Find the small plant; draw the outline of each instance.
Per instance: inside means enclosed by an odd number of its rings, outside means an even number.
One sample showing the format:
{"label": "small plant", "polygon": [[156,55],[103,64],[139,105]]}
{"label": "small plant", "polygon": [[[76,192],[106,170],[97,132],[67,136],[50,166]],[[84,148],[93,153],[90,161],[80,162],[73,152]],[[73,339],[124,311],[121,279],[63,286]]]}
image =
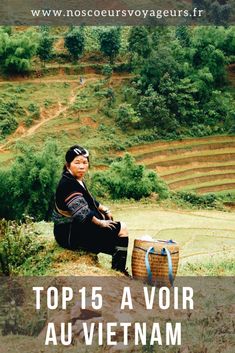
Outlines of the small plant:
{"label": "small plant", "polygon": [[29,257],[33,256],[39,252],[43,247],[42,243],[38,241],[37,234],[34,230],[32,220],[31,218],[27,217],[24,223],[18,223],[15,221],[8,221],[4,220],[4,219],[0,221],[0,273],[4,275],[10,275],[16,273],[19,268]]}
{"label": "small plant", "polygon": [[108,65],[104,65],[102,70],[102,74],[108,78],[110,78],[113,72],[112,66],[107,64]]}
{"label": "small plant", "polygon": [[216,195],[212,193],[204,195],[199,195],[193,192],[177,192],[174,196],[173,194],[173,199],[174,199],[185,202],[185,203],[198,208],[206,208],[210,209],[211,208],[215,208],[217,205],[219,200],[217,196]]}

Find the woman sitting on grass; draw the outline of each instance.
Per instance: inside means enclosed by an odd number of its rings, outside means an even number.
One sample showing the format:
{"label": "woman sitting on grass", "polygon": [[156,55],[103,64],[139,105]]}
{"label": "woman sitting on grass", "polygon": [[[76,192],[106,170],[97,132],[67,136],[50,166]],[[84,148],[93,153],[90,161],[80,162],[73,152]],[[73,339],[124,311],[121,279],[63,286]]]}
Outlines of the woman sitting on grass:
{"label": "woman sitting on grass", "polygon": [[89,167],[89,154],[87,150],[78,145],[73,145],[67,152],[65,158],[66,162],[62,176],[57,188],[56,193],[55,208],[53,213],[54,229],[55,238],[58,244],[63,247],[68,249],[75,250],[80,249],[92,252],[96,254],[100,252],[112,255],[112,269],[128,274],[125,270],[128,245],[128,236],[126,225],[122,222],[114,221],[110,210],[94,199],[88,190],[84,182],[84,177]]}

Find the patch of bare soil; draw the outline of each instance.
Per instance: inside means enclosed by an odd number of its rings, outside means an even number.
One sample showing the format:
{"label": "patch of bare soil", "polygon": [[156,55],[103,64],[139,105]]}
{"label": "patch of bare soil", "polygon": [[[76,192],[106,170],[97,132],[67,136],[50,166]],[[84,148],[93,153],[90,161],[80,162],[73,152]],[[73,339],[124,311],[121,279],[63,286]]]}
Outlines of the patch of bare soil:
{"label": "patch of bare soil", "polygon": [[81,121],[83,124],[83,125],[91,127],[95,129],[98,127],[98,123],[94,121],[91,117],[87,116],[81,116]]}
{"label": "patch of bare soil", "polygon": [[26,130],[26,126],[25,128],[24,123],[20,123],[18,127],[14,133],[12,135],[13,139],[15,137],[23,136],[21,135],[25,134]]}

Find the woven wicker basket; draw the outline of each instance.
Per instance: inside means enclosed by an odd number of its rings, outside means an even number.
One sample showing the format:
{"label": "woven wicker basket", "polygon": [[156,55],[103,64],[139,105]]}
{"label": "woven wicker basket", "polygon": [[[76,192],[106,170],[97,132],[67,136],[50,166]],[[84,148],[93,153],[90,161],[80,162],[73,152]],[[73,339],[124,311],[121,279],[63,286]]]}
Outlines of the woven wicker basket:
{"label": "woven wicker basket", "polygon": [[[132,254],[132,274],[134,278],[143,280],[155,285],[158,287],[162,286],[166,286],[171,287],[177,272],[179,257],[179,248],[178,244],[170,240],[170,241],[161,240],[151,241],[136,239],[134,242],[134,246]],[[169,260],[172,264],[172,271],[169,272]],[[151,249],[148,255],[147,253]],[[146,266],[146,261],[148,266],[150,267]],[[170,260],[167,258],[170,257]]]}

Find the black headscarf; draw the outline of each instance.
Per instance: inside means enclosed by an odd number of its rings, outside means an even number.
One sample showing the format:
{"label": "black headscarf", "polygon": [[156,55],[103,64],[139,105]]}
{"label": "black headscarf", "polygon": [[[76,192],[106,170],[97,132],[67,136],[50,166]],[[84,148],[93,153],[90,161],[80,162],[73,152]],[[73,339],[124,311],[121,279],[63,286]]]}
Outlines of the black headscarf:
{"label": "black headscarf", "polygon": [[77,156],[82,156],[87,158],[89,162],[89,152],[84,148],[78,145],[74,145],[73,147],[72,145],[66,153],[65,158],[66,162],[70,164],[74,159]]}

